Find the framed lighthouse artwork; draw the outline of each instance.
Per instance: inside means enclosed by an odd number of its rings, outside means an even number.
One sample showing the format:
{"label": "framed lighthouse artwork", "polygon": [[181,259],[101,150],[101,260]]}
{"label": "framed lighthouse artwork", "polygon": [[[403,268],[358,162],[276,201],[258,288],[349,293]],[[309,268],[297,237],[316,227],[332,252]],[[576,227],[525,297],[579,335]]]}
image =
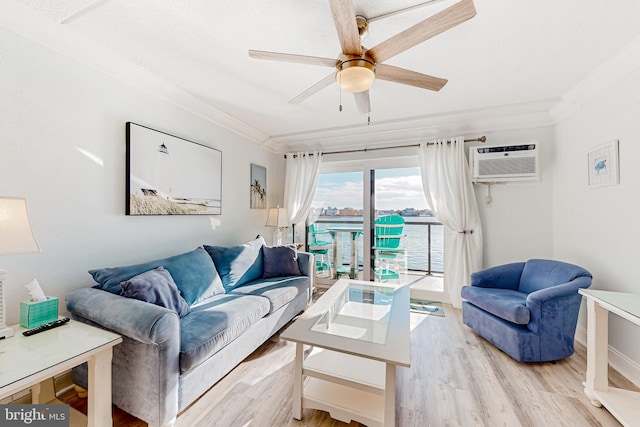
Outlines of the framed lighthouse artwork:
{"label": "framed lighthouse artwork", "polygon": [[219,215],[222,211],[222,154],[220,150],[135,123],[126,122],[126,215]]}

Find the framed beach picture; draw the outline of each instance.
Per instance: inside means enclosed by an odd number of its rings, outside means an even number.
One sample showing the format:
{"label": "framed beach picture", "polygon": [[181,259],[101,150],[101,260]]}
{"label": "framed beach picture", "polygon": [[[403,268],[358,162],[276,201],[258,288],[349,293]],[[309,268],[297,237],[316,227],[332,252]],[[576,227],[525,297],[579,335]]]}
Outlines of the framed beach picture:
{"label": "framed beach picture", "polygon": [[267,190],[266,183],[267,171],[265,167],[251,163],[250,168],[250,209],[266,209],[266,202]]}
{"label": "framed beach picture", "polygon": [[612,140],[599,145],[591,149],[588,153],[588,184],[590,188],[602,187],[603,186],[615,185],[619,183],[619,175],[618,140]]}
{"label": "framed beach picture", "polygon": [[222,151],[207,146],[137,124],[127,121],[126,126],[126,215],[220,215],[222,208]]}

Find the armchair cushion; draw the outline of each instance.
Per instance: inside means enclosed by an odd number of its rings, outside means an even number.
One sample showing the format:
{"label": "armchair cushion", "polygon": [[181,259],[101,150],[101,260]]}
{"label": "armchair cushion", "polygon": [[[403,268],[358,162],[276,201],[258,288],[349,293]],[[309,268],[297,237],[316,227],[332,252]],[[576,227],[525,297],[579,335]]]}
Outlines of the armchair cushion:
{"label": "armchair cushion", "polygon": [[547,288],[572,281],[579,277],[591,277],[590,273],[582,267],[558,261],[542,259],[532,259],[527,262],[522,271],[519,288],[520,291],[528,294],[541,289]]}
{"label": "armchair cushion", "polygon": [[526,305],[527,295],[521,292],[507,289],[480,288],[474,287],[463,287],[461,297],[470,301],[476,306],[496,316],[513,323],[521,325],[527,325],[530,320],[530,310]]}
{"label": "armchair cushion", "polygon": [[477,287],[500,288],[505,289],[518,290],[522,273],[525,263],[523,262],[517,262],[493,267],[480,271],[472,273],[471,278],[471,286]]}

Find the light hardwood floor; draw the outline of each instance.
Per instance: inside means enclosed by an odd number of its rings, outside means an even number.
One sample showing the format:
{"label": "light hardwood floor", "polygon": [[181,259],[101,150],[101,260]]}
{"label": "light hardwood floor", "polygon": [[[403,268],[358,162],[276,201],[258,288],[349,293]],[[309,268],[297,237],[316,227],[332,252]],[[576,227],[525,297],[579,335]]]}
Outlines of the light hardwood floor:
{"label": "light hardwood floor", "polygon": [[[460,311],[444,304],[445,318],[412,313],[411,352],[411,368],[397,368],[397,425],[402,427],[445,426],[526,426],[620,426],[606,409],[593,407],[583,393],[583,384],[586,366],[586,349],[578,343],[575,355],[557,363],[525,364],[517,363],[462,324]],[[267,342],[183,413],[177,420],[176,427],[213,426],[233,427],[256,426],[345,426],[321,411],[304,410],[302,422],[292,419],[292,374],[295,346],[290,342],[273,340]],[[117,409],[114,413],[114,426],[145,426]],[[638,390],[631,383],[610,369],[610,382],[613,386]],[[71,395],[66,398],[73,405],[83,400]],[[360,425],[352,421],[351,426]]]}

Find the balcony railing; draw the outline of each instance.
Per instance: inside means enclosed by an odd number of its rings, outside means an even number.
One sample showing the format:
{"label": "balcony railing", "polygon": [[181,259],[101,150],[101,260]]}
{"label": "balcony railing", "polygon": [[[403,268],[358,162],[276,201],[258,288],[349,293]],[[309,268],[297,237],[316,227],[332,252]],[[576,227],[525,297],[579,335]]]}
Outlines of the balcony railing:
{"label": "balcony railing", "polygon": [[[405,221],[401,246],[406,250],[408,270],[429,275],[443,273],[444,260],[443,239],[444,228],[441,223],[434,221],[425,221],[420,217],[405,217]],[[318,230],[322,230],[328,225],[343,225],[364,224],[360,218],[349,219],[344,217],[332,219],[328,217],[322,217],[315,221]],[[349,239],[343,239],[343,263],[349,265]],[[362,236],[360,236],[358,260],[359,266],[363,266],[362,257]]]}

